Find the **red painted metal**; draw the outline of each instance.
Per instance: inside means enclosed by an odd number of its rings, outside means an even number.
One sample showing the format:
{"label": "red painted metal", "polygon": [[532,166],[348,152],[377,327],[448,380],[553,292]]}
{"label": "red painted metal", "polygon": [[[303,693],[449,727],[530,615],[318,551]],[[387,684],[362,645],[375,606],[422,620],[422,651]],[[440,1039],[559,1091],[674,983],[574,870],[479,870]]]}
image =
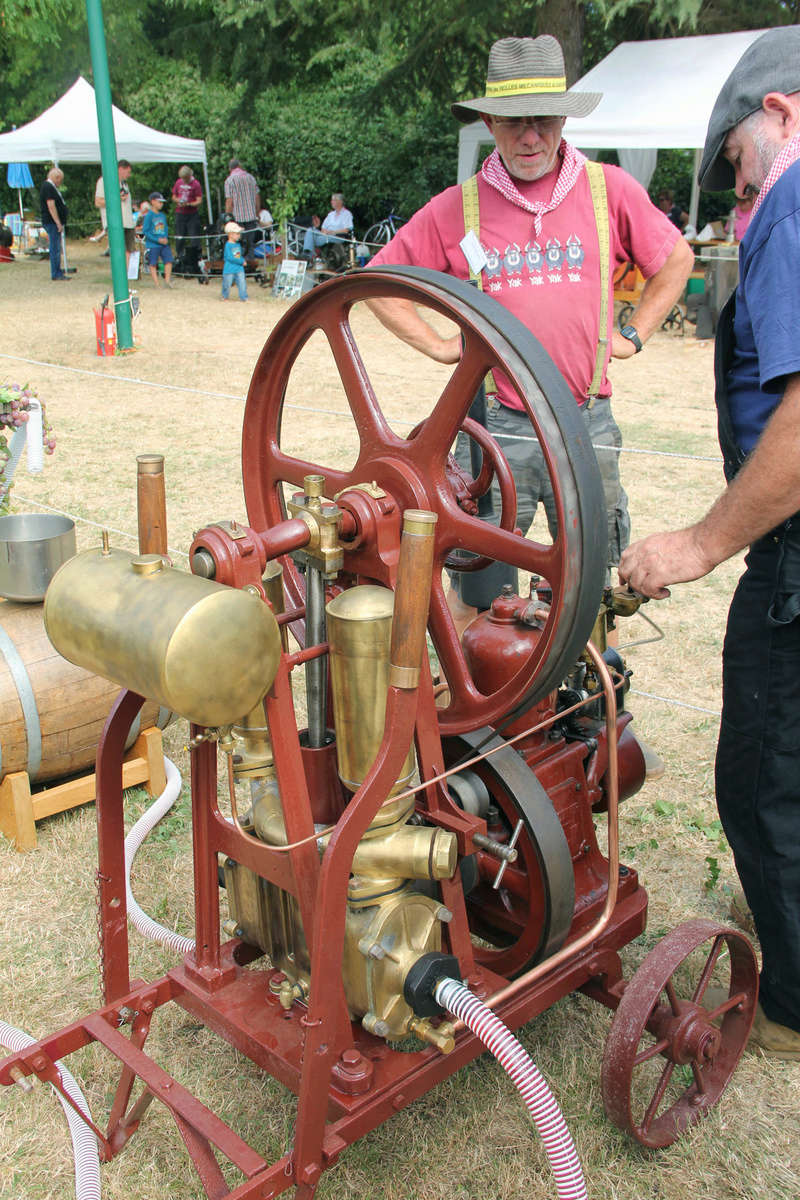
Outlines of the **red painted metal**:
{"label": "red painted metal", "polygon": [[[758,985],[758,968],[753,948],[741,932],[701,919],[689,921],[670,932],[648,955],[626,988],[618,1006],[606,1044],[602,1076],[603,1096],[608,1115],[646,1147],[659,1148],[672,1143],[715,1104],[727,1085],[746,1044],[754,1020]],[[724,968],[724,1000],[709,1001],[706,994],[715,972]],[[674,1074],[677,1065],[691,1069],[691,1083]],[[697,962],[690,962],[690,954],[700,950]],[[729,953],[727,963],[720,954],[725,947]]]}
{"label": "red painted metal", "polygon": [[[450,1056],[432,1048],[400,1053],[350,1019],[341,971],[350,867],[357,846],[397,778],[413,738],[421,784],[414,798],[421,819],[455,833],[460,857],[476,855],[480,878],[490,881],[499,864],[473,841],[488,822],[459,808],[448,793],[442,733],[474,732],[514,708],[552,652],[558,623],[567,617],[578,564],[569,536],[546,548],[473,520],[455,501],[447,450],[486,369],[501,364],[489,329],[463,304],[450,310],[432,285],[422,291],[433,309],[457,318],[466,338],[463,358],[428,419],[408,441],[394,436],[381,414],[348,327],[349,307],[372,292],[419,299],[420,287],[370,272],[368,282],[345,279],[300,303],[279,325],[259,361],[250,394],[243,460],[251,529],[210,526],[194,540],[213,557],[217,578],[233,586],[259,586],[266,560],[282,555],[294,623],[305,617],[302,581],[287,554],[309,540],[306,522],[283,519],[281,488],[321,469],[286,454],[279,445],[281,398],[296,355],[314,328],[326,331],[362,441],[353,471],[324,470],[326,495],[341,491],[344,586],[360,578],[399,585],[402,511],[411,506],[438,514],[429,625],[452,699],[440,709],[425,654],[418,687],[389,687],[383,739],[371,771],[349,799],[335,772],[332,747],[309,751],[297,727],[290,672],[326,647],[283,654],[265,703],[288,842],[283,848],[262,842],[222,816],[217,799],[217,744],[195,736],[191,756],[195,948],[169,973],[151,982],[130,981],[124,873],[122,767],[125,740],[143,700],[124,691],[109,716],[98,754],[98,868],[103,1007],[0,1063],[0,1084],[11,1085],[19,1072],[49,1080],[65,1096],[54,1062],[93,1042],[103,1046],[119,1070],[106,1131],[96,1130],[104,1159],[120,1153],[155,1099],[169,1110],[209,1200],[269,1200],[290,1189],[306,1200],[342,1150],[484,1051],[481,1042],[461,1027]],[[700,921],[668,940],[626,990],[618,951],[645,929],[647,898],[634,871],[618,863],[617,803],[641,782],[641,759],[628,747],[617,775],[617,739],[624,745],[628,713],[615,716],[612,681],[599,656],[590,650],[605,696],[605,719],[577,717],[569,735],[556,720],[557,695],[550,690],[505,729],[506,736],[521,734],[515,748],[545,790],[563,832],[567,867],[575,879],[574,909],[560,949],[510,982],[535,953],[546,896],[533,845],[522,836],[518,861],[507,866],[499,893],[487,888],[467,899],[460,872],[440,884],[442,901],[453,915],[443,935],[469,986],[514,1030],[572,990],[580,989],[617,1012],[604,1068],[604,1093],[611,1116],[641,1140],[662,1136],[656,1120],[637,1118],[627,1102],[641,1038],[652,1033],[670,1061],[691,1063],[715,1099],[726,1083],[750,1028],[755,994],[751,949],[735,934]],[[153,1014],[169,1002],[179,1006],[299,1097],[292,1147],[270,1164],[157,1063],[146,1051]],[[255,947],[221,938],[218,877],[219,856],[226,856],[296,898],[312,964],[309,1001],[283,1009],[274,988],[278,974]],[[553,586],[551,615],[540,629],[521,627],[509,610],[525,602],[502,599],[462,650],[447,609],[439,574],[449,551],[459,545],[546,576]],[[723,939],[732,954],[731,998],[717,1032],[700,1001]],[[688,952],[710,938],[714,943],[691,1000],[678,1001],[670,980]],[[493,955],[475,949],[472,924],[481,905],[481,919],[509,934],[509,951]],[[505,820],[490,818],[488,834],[507,842],[519,811],[518,798],[500,789],[494,799]],[[598,846],[592,813],[608,806],[608,858]],[[697,1109],[689,1089],[669,1119],[681,1128]],[[480,442],[507,493],[508,476],[501,451]],[[321,862],[314,822],[336,823]],[[215,1156],[223,1155],[244,1179],[229,1189]]]}
{"label": "red painted metal", "polygon": [[[497,721],[517,704],[557,643],[556,632],[562,622],[566,629],[581,587],[580,534],[575,516],[566,512],[564,480],[552,461],[556,455],[532,401],[532,384],[521,361],[515,370],[513,347],[504,343],[501,357],[497,330],[457,304],[446,303],[440,286],[400,279],[396,274],[376,270],[342,278],[332,287],[319,287],[275,327],[256,366],[248,395],[243,444],[243,479],[250,523],[257,531],[278,527],[285,518],[284,483],[301,487],[308,473],[323,475],[326,492],[359,521],[360,528],[348,552],[348,571],[393,587],[397,545],[384,546],[380,537],[364,536],[364,531],[383,527],[380,499],[366,498],[360,487],[374,482],[391,499],[396,514],[410,507],[437,513],[434,581],[431,596],[429,627],[449,689],[449,703],[438,714],[439,727],[447,734]],[[541,544],[481,521],[457,506],[447,475],[448,453],[479,384],[491,369],[501,369],[519,393],[535,431],[541,435],[547,450],[561,535],[552,546]],[[373,296],[407,299],[430,306],[458,323],[465,344],[461,359],[433,409],[411,439],[395,435],[379,406],[348,320],[352,305]],[[452,549],[465,548],[483,557],[502,560],[548,580],[553,590],[551,614],[522,669],[486,696],[473,683],[446,602],[439,575]],[[313,464],[285,451],[280,438],[283,399],[296,358],[314,330],[323,330],[331,347],[359,437],[359,454],[351,469]],[[284,580],[291,603],[303,603],[304,583],[293,561],[283,558]],[[495,451],[497,464],[505,461],[498,447]]]}

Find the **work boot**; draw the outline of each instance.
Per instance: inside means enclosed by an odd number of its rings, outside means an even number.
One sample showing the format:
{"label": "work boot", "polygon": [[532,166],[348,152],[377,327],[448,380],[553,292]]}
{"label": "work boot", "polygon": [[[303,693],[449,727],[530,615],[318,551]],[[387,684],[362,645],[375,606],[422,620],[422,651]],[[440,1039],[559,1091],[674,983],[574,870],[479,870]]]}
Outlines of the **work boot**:
{"label": "work boot", "polygon": [[786,1061],[800,1061],[800,1032],[773,1021],[767,1017],[759,1003],[757,1007],[754,1023],[750,1035],[748,1045],[759,1049],[765,1057]]}
{"label": "work boot", "polygon": [[[765,1057],[783,1061],[800,1061],[800,1033],[769,1019],[758,1002],[753,1025],[748,1040],[748,1048],[759,1050]],[[707,988],[702,998],[702,1003],[707,1010],[712,1010],[722,1005],[727,999],[729,994],[726,988],[712,986]]]}

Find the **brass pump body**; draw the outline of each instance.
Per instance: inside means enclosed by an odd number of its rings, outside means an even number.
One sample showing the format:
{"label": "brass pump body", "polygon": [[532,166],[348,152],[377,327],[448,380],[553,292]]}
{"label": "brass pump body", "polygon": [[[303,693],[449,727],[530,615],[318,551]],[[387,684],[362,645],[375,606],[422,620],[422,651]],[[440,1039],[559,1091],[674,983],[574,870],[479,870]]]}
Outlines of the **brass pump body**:
{"label": "brass pump body", "polygon": [[[416,777],[414,746],[410,746],[403,769],[355,852],[349,888],[342,971],[349,1010],[373,1034],[396,1040],[413,1031],[435,1037],[415,1016],[403,997],[403,981],[411,966],[422,955],[441,949],[441,923],[451,918],[445,906],[414,889],[414,881],[450,878],[456,869],[457,851],[455,835],[441,829],[408,824],[414,803],[396,798]],[[393,592],[377,585],[360,585],[337,595],[327,606],[330,671],[339,777],[349,791],[356,792],[375,758],[383,733],[385,704],[389,683]],[[308,995],[310,969],[308,950],[296,899],[229,859],[224,867],[231,918],[246,940],[258,945],[286,977],[285,1002]],[[252,807],[249,822],[255,835],[273,845],[287,844],[278,785],[261,707],[256,711],[234,731],[237,741],[234,772],[251,780]],[[325,852],[328,836],[320,836],[319,851]]]}

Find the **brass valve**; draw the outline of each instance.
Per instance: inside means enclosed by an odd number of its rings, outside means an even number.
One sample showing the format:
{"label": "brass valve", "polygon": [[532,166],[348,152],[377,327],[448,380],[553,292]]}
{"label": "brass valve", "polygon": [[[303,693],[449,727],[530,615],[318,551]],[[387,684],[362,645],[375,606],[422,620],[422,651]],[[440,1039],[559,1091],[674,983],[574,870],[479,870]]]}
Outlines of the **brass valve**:
{"label": "brass valve", "polygon": [[339,527],[343,511],[335,504],[324,502],[321,497],[325,479],[317,474],[304,477],[304,493],[297,493],[286,503],[289,514],[304,521],[310,533],[308,544],[301,550],[295,552],[300,560],[318,569],[326,579],[334,579],[343,566],[343,550],[339,542]]}

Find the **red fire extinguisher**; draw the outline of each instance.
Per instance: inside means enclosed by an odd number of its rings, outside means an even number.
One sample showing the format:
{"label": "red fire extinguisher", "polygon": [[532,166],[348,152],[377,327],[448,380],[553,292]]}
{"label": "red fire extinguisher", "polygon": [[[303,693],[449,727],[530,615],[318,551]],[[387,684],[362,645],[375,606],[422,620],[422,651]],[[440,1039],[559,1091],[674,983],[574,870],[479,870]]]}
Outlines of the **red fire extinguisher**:
{"label": "red fire extinguisher", "polygon": [[94,308],[96,330],[97,350],[97,356],[113,356],[116,351],[116,330],[113,309],[108,307],[109,296],[106,294],[99,309]]}

